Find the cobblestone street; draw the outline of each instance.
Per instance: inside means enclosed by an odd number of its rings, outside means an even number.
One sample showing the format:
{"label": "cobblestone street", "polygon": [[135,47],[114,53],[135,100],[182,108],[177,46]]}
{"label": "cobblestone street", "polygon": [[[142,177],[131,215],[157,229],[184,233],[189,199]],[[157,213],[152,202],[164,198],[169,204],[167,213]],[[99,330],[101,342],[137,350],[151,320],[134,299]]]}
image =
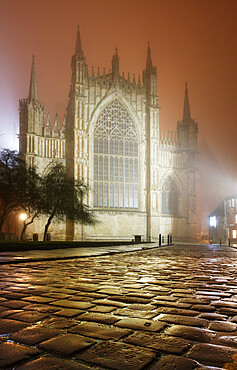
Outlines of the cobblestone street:
{"label": "cobblestone street", "polygon": [[221,246],[197,246],[177,245],[127,253],[77,259],[5,264],[0,266],[0,318],[0,369],[116,369],[120,370],[157,369],[183,370],[196,369],[221,369],[225,363],[233,361],[232,357],[237,351],[237,249]]}

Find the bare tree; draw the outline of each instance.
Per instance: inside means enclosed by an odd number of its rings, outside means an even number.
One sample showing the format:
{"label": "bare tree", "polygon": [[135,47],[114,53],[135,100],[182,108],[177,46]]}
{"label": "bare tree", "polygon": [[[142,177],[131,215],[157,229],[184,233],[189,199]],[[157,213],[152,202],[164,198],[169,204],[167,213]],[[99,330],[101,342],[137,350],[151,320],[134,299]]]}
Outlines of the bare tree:
{"label": "bare tree", "polygon": [[88,206],[83,203],[84,197],[88,190],[86,186],[80,181],[76,182],[72,179],[68,178],[65,167],[58,161],[47,174],[43,180],[43,199],[42,203],[44,208],[44,214],[48,215],[47,223],[45,224],[44,237],[44,242],[46,239],[47,233],[53,219],[63,220],[66,217],[73,221],[82,223],[83,224],[95,224],[95,219]]}
{"label": "bare tree", "polygon": [[2,228],[4,223],[9,215],[13,210],[17,211],[21,209],[25,209],[26,206],[34,202],[35,188],[36,188],[35,184],[38,183],[39,175],[38,175],[35,167],[31,167],[26,164],[24,160],[22,160],[17,152],[5,149],[0,152],[0,233],[2,232]]}

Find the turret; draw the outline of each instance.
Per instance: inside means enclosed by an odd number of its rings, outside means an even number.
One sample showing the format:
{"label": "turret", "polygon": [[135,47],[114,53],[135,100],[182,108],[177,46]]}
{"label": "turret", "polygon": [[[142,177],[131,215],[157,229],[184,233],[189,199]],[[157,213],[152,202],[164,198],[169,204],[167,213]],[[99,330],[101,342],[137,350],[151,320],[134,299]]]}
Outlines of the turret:
{"label": "turret", "polygon": [[185,84],[185,94],[184,98],[183,115],[182,120],[178,121],[177,125],[178,143],[179,148],[183,150],[196,151],[198,151],[198,125],[191,117],[189,100],[187,82]]}
{"label": "turret", "polygon": [[[84,84],[85,82],[85,78],[87,70],[86,60],[84,56],[84,53],[82,47],[80,33],[79,27],[78,25],[77,32],[77,37],[76,42],[75,53],[72,57],[71,65],[72,73],[71,83],[70,96],[69,94],[70,98],[72,94],[78,93],[78,85],[75,84]],[[80,87],[79,90],[81,90]]]}
{"label": "turret", "polygon": [[[38,136],[43,135],[44,127],[45,109],[43,104],[39,102],[38,97],[38,93],[36,75],[35,58],[33,54],[32,59],[30,81],[28,98],[19,100],[19,104],[20,126],[20,134],[21,138],[20,143],[20,152],[25,153],[27,152],[27,142],[26,138],[27,134],[34,134]],[[31,149],[32,153],[34,147],[32,144]]]}
{"label": "turret", "polygon": [[119,63],[118,50],[116,46],[116,51],[114,55],[113,54],[112,63],[112,77],[114,80],[114,78],[119,76]]}
{"label": "turret", "polygon": [[157,86],[157,71],[155,65],[154,67],[152,63],[151,52],[150,43],[148,42],[147,54],[146,63],[146,68],[143,72],[143,84],[146,90],[147,99],[149,99],[149,105],[154,107],[158,107]]}
{"label": "turret", "polygon": [[31,102],[37,102],[38,100],[38,91],[37,86],[36,73],[35,64],[35,60],[34,53],[32,57],[31,75],[30,80],[29,93],[28,100]]}

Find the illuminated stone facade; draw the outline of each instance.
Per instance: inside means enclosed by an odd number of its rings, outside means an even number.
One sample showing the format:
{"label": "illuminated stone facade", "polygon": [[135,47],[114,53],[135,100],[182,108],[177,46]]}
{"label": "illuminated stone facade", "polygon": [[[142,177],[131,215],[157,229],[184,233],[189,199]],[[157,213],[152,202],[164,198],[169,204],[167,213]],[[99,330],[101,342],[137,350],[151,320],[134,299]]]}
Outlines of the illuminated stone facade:
{"label": "illuminated stone facade", "polygon": [[[25,154],[26,161],[39,167],[40,172],[46,171],[54,158],[65,162],[69,174],[76,179],[83,179],[90,189],[86,200],[100,222],[94,227],[84,227],[68,223],[57,225],[52,232],[52,238],[83,239],[131,239],[135,235],[141,235],[144,240],[157,240],[160,234],[172,234],[174,238],[182,240],[198,240],[200,231],[199,180],[198,125],[191,119],[187,86],[185,88],[183,119],[177,123],[176,133],[160,134],[159,125],[159,108],[157,90],[157,72],[152,63],[150,46],[148,45],[146,65],[142,78],[126,77],[119,70],[119,59],[117,48],[112,60],[112,70],[107,73],[98,71],[95,75],[94,68],[89,74],[81,43],[80,34],[78,29],[75,53],[71,61],[72,74],[68,105],[64,121],[60,124],[57,118],[52,125],[49,116],[45,121],[45,108],[38,100],[34,58],[32,64],[29,98],[20,100],[20,151]],[[42,233],[43,219],[35,223],[33,232]]]}

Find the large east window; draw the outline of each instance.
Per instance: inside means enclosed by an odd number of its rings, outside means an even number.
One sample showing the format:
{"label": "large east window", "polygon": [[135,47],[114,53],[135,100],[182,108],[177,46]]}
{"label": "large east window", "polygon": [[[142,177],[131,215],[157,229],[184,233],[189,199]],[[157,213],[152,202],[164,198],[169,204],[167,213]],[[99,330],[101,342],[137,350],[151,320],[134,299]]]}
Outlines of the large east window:
{"label": "large east window", "polygon": [[162,190],[162,214],[169,214],[169,215],[178,213],[178,194],[177,187],[174,181],[171,176],[168,176],[163,185]]}
{"label": "large east window", "polygon": [[122,104],[116,99],[106,106],[100,115],[95,126],[94,133],[94,207],[103,208],[116,208],[129,209],[138,208],[138,140],[135,126],[128,112]]}

